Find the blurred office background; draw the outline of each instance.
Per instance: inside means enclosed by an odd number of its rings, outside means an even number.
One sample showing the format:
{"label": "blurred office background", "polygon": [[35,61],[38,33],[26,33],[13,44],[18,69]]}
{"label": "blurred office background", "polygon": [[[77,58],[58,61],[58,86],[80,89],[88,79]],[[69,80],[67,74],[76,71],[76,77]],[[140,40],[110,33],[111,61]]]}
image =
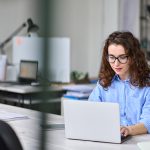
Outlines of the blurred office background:
{"label": "blurred office background", "polygon": [[[130,30],[140,39],[140,21],[141,4],[140,0],[81,0],[48,0],[49,5],[45,11],[44,5],[44,1],[40,0],[15,0],[11,1],[7,0],[0,0],[0,16],[1,20],[0,29],[0,42],[2,42],[18,27],[30,17],[40,28],[38,32],[38,37],[44,37],[44,30],[45,25],[44,24],[46,19],[48,24],[48,29],[46,33],[48,37],[65,37],[70,38],[70,72],[74,70],[85,72],[89,72],[88,73],[90,77],[97,77],[97,75],[99,68],[101,54],[103,43],[106,37],[112,32],[116,30]],[[4,48],[10,63],[12,60],[12,41],[10,41]],[[24,28],[18,35],[23,36],[27,36],[27,28]],[[45,18],[45,12],[48,13],[47,17],[49,18]],[[145,1],[144,5],[148,5]],[[143,6],[143,10],[145,7],[147,6]]]}
{"label": "blurred office background", "polygon": [[[141,46],[147,57],[149,60],[150,46],[150,0],[0,0],[0,43],[6,40],[13,32],[30,18],[32,19],[35,24],[39,26],[39,29],[36,36],[41,38],[45,37],[52,38],[69,39],[69,45],[68,43],[69,50],[67,54],[65,55],[60,51],[54,55],[55,57],[51,59],[55,62],[50,62],[55,65],[57,65],[53,67],[58,71],[60,66],[67,59],[69,64],[64,64],[64,68],[68,67],[67,68],[68,73],[70,77],[71,72],[74,71],[88,73],[89,78],[97,78],[100,65],[102,49],[104,41],[108,35],[112,32],[116,30],[127,30],[132,32],[141,42]],[[8,58],[8,62],[13,65],[13,39],[3,46],[3,50]],[[60,100],[57,106],[52,105],[48,105],[49,109],[54,109],[49,111],[50,112],[60,113]],[[27,26],[20,31],[16,36],[28,37],[30,33],[27,33]],[[61,59],[62,59],[60,63],[56,63],[55,61]],[[47,58],[47,63],[50,58]],[[59,73],[61,78],[62,74]],[[49,68],[50,63],[48,63]],[[61,49],[61,46],[58,48]]]}
{"label": "blurred office background", "polygon": [[[56,41],[62,40],[62,42],[50,43],[54,49],[52,54],[51,52],[48,56],[46,61],[48,66],[47,68],[52,67],[53,71],[49,70],[54,77],[58,76],[57,81],[61,82],[65,82],[69,83],[71,80],[71,73],[74,71],[85,73],[88,73],[88,78],[97,78],[100,65],[102,49],[104,41],[110,33],[116,30],[126,30],[130,31],[140,40],[142,49],[145,53],[148,61],[150,57],[150,0],[15,0],[11,1],[7,0],[0,0],[0,17],[1,21],[0,28],[0,44],[8,38],[13,32],[30,18],[31,18],[34,23],[39,26],[39,29],[36,36],[39,38],[47,37],[48,38],[54,38],[52,41],[58,38]],[[13,51],[14,48],[13,37],[9,42],[4,45],[3,50],[8,58],[8,61],[14,68]],[[29,33],[27,31],[28,27],[26,26],[18,33],[14,36],[29,37]],[[30,46],[28,49],[24,49],[28,56],[30,55]],[[46,79],[44,81],[48,82],[50,78],[48,77],[42,77]],[[60,112],[60,106],[57,107],[57,112]],[[65,41],[65,45],[62,44],[64,40]],[[15,53],[16,58],[18,53]],[[8,74],[12,77],[11,73]]]}

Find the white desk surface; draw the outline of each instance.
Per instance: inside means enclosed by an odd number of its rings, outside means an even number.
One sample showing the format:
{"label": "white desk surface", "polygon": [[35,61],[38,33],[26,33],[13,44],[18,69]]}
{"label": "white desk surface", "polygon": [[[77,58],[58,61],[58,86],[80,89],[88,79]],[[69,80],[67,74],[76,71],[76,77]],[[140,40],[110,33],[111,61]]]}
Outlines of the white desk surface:
{"label": "white desk surface", "polygon": [[[47,136],[47,150],[97,150],[140,150],[137,145],[138,142],[146,141],[150,141],[150,135],[148,134],[136,136],[133,137],[129,140],[121,144],[115,144],[96,142],[85,141],[75,140],[70,140],[65,138],[64,130],[46,130]],[[24,150],[38,150],[40,142],[39,141],[40,119],[40,113],[36,111],[31,110],[8,105],[0,104],[0,109],[2,110],[4,109],[5,111],[14,112],[22,114],[26,114],[29,118],[30,119],[26,119],[11,121],[8,122],[13,128],[19,137],[20,140],[23,146]],[[56,115],[48,114],[48,121],[54,123],[63,123],[63,117],[61,116]]]}

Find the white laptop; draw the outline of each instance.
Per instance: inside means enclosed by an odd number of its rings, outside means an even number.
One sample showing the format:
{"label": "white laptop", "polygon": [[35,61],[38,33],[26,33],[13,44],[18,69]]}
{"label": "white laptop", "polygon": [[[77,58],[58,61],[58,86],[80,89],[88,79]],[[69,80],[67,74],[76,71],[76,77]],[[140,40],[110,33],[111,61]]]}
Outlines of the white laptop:
{"label": "white laptop", "polygon": [[100,102],[82,101],[74,100],[65,100],[63,101],[64,109],[64,114],[65,130],[65,134],[66,138],[73,139],[87,140],[94,141],[106,142],[117,143],[122,143],[128,137],[124,138],[122,142],[121,138],[120,127],[120,123],[119,104],[116,103]]}

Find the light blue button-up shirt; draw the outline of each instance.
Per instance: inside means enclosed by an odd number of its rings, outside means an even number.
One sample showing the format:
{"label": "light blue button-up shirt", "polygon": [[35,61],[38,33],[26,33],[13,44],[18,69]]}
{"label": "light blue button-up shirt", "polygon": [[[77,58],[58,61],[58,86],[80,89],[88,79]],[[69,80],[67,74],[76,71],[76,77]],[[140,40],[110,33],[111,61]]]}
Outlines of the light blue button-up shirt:
{"label": "light blue button-up shirt", "polygon": [[144,123],[144,124],[148,131],[149,134],[150,132],[150,87],[145,87],[141,88],[131,85],[129,80],[124,80],[126,81],[120,80],[120,78],[116,75],[115,75],[112,81],[112,84],[106,89],[103,88],[98,82],[96,86],[93,90],[89,97],[89,101],[111,102],[115,103],[119,103],[120,107],[120,111],[121,125],[124,126],[133,125],[139,123]]}

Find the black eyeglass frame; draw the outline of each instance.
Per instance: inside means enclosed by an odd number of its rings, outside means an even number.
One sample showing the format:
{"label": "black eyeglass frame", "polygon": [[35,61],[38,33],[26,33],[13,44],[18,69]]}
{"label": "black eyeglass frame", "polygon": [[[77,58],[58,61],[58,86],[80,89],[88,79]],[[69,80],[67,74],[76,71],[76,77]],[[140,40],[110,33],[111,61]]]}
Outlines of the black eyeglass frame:
{"label": "black eyeglass frame", "polygon": [[[115,63],[116,59],[117,59],[119,63],[124,64],[126,64],[128,60],[129,55],[128,57],[128,55],[123,55],[125,54],[121,55],[117,57],[116,57],[113,55],[108,55],[107,57],[107,61],[110,63]],[[119,60],[121,59],[119,58],[124,57],[126,58],[126,61],[122,63],[123,62]],[[109,56],[110,56],[114,57],[114,61],[110,62],[112,61],[109,61]]]}

